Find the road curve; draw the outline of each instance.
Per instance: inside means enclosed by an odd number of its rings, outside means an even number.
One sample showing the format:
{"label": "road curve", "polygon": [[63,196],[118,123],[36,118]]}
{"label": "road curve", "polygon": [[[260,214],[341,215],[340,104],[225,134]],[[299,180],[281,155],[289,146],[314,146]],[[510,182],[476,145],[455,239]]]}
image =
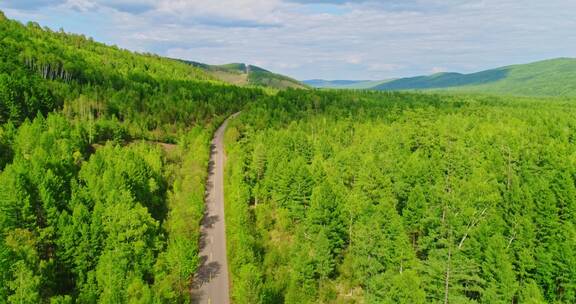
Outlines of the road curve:
{"label": "road curve", "polygon": [[208,178],[206,188],[206,209],[201,229],[200,250],[200,265],[194,280],[191,292],[192,294],[192,303],[205,304],[230,304],[228,266],[226,252],[226,242],[224,208],[224,190],[223,186],[224,180],[224,166],[226,157],[224,151],[224,132],[228,122],[228,118],[215,132],[211,147],[211,153]]}

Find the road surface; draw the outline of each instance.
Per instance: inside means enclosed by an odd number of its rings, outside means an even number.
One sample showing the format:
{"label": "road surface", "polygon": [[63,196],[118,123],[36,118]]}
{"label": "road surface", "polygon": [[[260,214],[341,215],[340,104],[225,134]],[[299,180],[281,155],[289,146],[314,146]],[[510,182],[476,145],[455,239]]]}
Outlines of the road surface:
{"label": "road surface", "polygon": [[225,218],[224,215],[224,196],[223,181],[225,159],[223,139],[228,120],[226,120],[215,133],[214,137],[212,141],[208,180],[206,187],[206,209],[201,229],[200,250],[200,267],[194,279],[192,290],[192,303],[207,304],[229,304],[229,283],[228,266],[226,252]]}

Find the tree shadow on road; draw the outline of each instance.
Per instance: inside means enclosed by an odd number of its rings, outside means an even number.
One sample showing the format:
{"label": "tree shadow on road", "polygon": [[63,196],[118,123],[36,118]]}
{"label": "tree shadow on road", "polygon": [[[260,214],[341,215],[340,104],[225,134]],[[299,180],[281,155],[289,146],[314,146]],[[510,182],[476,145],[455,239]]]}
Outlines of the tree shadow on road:
{"label": "tree shadow on road", "polygon": [[219,275],[221,267],[219,263],[214,261],[212,262],[208,262],[208,257],[203,255],[200,259],[201,264],[196,274],[193,286],[194,289],[198,289],[204,284],[208,283]]}
{"label": "tree shadow on road", "polygon": [[205,191],[204,195],[205,197],[205,201],[207,201],[209,195],[213,190],[214,185],[211,181],[210,177],[214,175],[215,162],[214,161],[214,155],[217,153],[215,144],[211,144],[210,149],[210,159],[208,165],[208,174],[206,180]]}
{"label": "tree shadow on road", "polygon": [[[212,216],[208,216],[206,213],[201,223],[201,225],[204,229],[208,229],[213,227],[215,223],[219,221],[219,217],[216,215]],[[204,231],[202,231],[199,241],[199,248],[200,250],[204,249],[207,243],[207,233]]]}

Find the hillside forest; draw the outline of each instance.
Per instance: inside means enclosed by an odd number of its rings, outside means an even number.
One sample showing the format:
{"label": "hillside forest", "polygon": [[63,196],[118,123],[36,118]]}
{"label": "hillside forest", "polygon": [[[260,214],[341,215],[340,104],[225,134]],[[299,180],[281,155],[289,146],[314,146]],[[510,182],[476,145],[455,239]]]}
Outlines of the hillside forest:
{"label": "hillside forest", "polygon": [[42,28],[37,23],[20,24],[2,16],[0,21],[0,176],[0,303],[184,303],[189,297],[189,285],[198,265],[199,227],[204,208],[204,192],[209,153],[209,143],[214,129],[223,119],[264,94],[263,89],[235,87],[215,80],[201,70],[187,64],[149,54],[138,54],[97,43],[86,37]]}
{"label": "hillside forest", "polygon": [[234,303],[574,303],[576,299],[576,129],[574,100],[400,93],[316,92],[293,92],[284,92],[265,102],[251,105],[228,130],[226,138],[229,157],[226,179],[228,241]]}
{"label": "hillside forest", "polygon": [[573,98],[522,97],[457,94],[289,89],[281,91],[260,86],[237,86],[226,83],[201,67],[151,54],[141,54],[98,43],[87,37],[9,20],[0,13],[0,259],[0,303],[190,303],[190,287],[199,264],[198,249],[212,133],[226,117],[241,111],[230,123],[225,135],[227,157],[225,177],[226,228],[233,303],[576,303],[576,111]]}

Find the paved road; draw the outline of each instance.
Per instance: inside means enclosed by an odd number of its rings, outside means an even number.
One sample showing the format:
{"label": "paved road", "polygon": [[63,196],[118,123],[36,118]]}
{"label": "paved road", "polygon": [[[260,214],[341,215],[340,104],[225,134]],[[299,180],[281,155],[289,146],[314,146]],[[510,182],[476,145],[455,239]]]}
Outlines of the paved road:
{"label": "paved road", "polygon": [[195,277],[194,283],[192,287],[192,303],[211,304],[229,304],[229,283],[228,266],[226,254],[226,243],[224,213],[224,202],[223,181],[225,157],[223,145],[223,139],[228,120],[219,127],[213,138],[208,180],[206,188],[206,212],[202,224],[202,230],[200,244],[200,267]]}

